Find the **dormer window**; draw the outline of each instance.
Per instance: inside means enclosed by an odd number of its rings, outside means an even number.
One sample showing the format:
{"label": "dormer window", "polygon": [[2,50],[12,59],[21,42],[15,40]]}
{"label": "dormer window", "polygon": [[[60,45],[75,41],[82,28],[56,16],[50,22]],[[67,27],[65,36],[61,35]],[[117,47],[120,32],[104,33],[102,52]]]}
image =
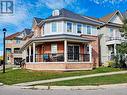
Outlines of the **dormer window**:
{"label": "dormer window", "polygon": [[81,24],[77,24],[77,33],[81,33],[82,32],[82,28],[81,30],[82,27]]}
{"label": "dormer window", "polygon": [[71,22],[67,22],[67,32],[72,32],[72,23]]}
{"label": "dormer window", "polygon": [[57,26],[56,22],[52,22],[52,32],[57,32]]}
{"label": "dormer window", "polygon": [[52,15],[53,16],[58,16],[60,13],[60,11],[58,10],[53,10]]}

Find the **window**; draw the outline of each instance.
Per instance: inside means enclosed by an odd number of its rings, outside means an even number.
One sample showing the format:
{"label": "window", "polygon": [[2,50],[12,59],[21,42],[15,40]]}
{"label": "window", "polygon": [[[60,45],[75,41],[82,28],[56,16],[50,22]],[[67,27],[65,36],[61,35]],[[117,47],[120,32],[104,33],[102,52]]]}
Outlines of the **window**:
{"label": "window", "polygon": [[6,40],[5,42],[8,44],[12,42],[11,40]]}
{"label": "window", "polygon": [[57,32],[57,27],[56,22],[53,22],[52,25],[52,32]]}
{"label": "window", "polygon": [[71,22],[67,22],[67,32],[72,32],[72,23]]}
{"label": "window", "polygon": [[57,44],[51,44],[51,53],[57,53]]}
{"label": "window", "polygon": [[20,48],[14,48],[14,53],[19,53]]}
{"label": "window", "polygon": [[11,53],[11,48],[6,48],[6,53],[8,53],[6,54]]}
{"label": "window", "polygon": [[112,27],[111,29],[110,27],[109,32],[112,33],[113,31]]}
{"label": "window", "polygon": [[10,60],[10,57],[7,57],[7,60]]}
{"label": "window", "polygon": [[77,33],[81,33],[81,28],[82,28],[80,23],[79,25],[78,23],[77,28]]}
{"label": "window", "polygon": [[20,40],[16,40],[16,44],[20,44]]}
{"label": "window", "polygon": [[89,54],[89,45],[85,45],[85,54]]}
{"label": "window", "polygon": [[87,26],[87,34],[91,34],[91,26]]}

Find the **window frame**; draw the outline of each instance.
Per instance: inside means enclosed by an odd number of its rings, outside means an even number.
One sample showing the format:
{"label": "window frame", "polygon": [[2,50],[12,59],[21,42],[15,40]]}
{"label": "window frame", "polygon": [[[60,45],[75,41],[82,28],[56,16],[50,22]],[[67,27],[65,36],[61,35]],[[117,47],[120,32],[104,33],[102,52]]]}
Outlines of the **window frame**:
{"label": "window frame", "polygon": [[[52,22],[51,25],[51,30],[53,31],[50,31],[54,33],[57,32],[57,22]],[[54,31],[53,32],[54,27],[53,29],[53,24],[55,24],[55,26],[56,30]]]}
{"label": "window frame", "polygon": [[[87,31],[87,35],[91,35],[92,33],[92,27],[89,25],[87,25],[86,28]],[[90,33],[88,33],[88,26],[90,29]]]}
{"label": "window frame", "polygon": [[[58,51],[57,51],[58,48],[56,43],[51,44],[51,52],[52,54],[56,54]],[[54,47],[56,48],[54,49]],[[55,50],[55,51],[54,51]]]}
{"label": "window frame", "polygon": [[[78,22],[77,26],[77,33],[81,34],[82,32],[82,24],[79,24]],[[81,28],[80,33],[78,30],[79,29]],[[79,27],[80,25],[80,28]]]}
{"label": "window frame", "polygon": [[[66,28],[67,33],[72,33],[73,27],[73,23],[72,22],[68,22],[68,20],[66,24],[67,30]],[[68,23],[71,24],[71,30],[69,32],[68,29]]]}

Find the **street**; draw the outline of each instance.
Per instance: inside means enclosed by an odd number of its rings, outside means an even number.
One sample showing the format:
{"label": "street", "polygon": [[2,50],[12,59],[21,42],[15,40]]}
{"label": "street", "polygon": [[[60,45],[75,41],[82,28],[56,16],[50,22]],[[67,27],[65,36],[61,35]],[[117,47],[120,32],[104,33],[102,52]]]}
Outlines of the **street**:
{"label": "street", "polygon": [[127,95],[127,91],[125,90],[127,90],[127,86],[122,86],[110,87],[106,88],[92,89],[76,90],[67,90],[63,89],[49,90],[45,90],[29,89],[24,89],[18,86],[17,87],[15,86],[1,86],[0,89],[0,95]]}

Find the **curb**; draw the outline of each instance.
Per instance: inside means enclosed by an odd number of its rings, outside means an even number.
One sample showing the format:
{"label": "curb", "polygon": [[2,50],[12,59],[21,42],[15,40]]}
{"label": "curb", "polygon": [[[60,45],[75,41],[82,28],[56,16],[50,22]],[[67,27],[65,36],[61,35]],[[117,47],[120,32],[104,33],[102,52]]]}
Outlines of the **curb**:
{"label": "curb", "polygon": [[0,86],[3,86],[5,84],[1,83],[0,82]]}
{"label": "curb", "polygon": [[106,85],[92,86],[31,86],[21,87],[24,89],[32,89],[45,90],[56,90],[60,89],[71,90],[90,90],[103,89],[109,88],[113,87],[111,88],[122,87],[120,86],[125,87],[127,87],[127,83],[122,83],[124,84],[112,84]]}

